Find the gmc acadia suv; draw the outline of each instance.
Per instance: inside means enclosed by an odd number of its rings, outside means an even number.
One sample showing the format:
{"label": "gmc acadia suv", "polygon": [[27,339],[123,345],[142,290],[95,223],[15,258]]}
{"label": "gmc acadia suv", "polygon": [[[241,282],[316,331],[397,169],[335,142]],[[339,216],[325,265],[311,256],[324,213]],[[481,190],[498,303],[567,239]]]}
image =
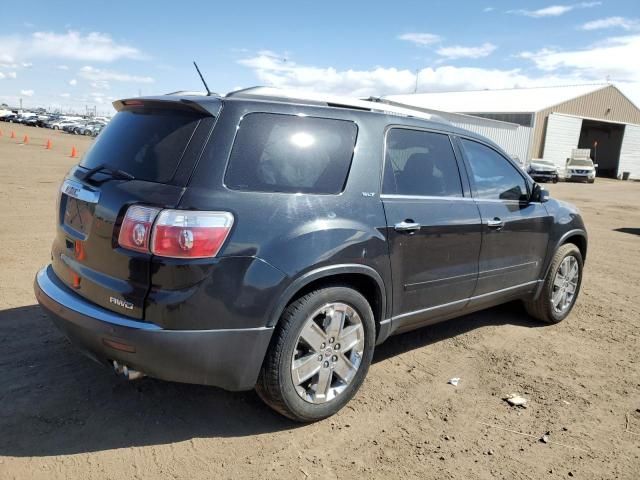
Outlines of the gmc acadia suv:
{"label": "gmc acadia suv", "polygon": [[423,113],[374,102],[302,95],[257,88],[220,96],[172,95],[116,101],[117,113],[79,164],[70,171],[61,185],[51,263],[36,274],[35,296],[59,328],[90,357],[133,379],[145,375],[161,379],[218,386],[230,390],[256,389],[267,404],[292,419],[311,422],[334,414],[354,396],[367,374],[375,346],[394,335],[516,299],[523,300],[530,314],[546,323],[560,322],[570,313],[579,292],[588,237],[577,209],[550,197],[493,142]]}

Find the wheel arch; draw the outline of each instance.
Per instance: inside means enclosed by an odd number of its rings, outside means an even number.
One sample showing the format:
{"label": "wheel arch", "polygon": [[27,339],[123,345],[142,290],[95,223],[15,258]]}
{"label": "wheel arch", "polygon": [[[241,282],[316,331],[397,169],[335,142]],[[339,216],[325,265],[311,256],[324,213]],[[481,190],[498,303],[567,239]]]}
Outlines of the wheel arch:
{"label": "wheel arch", "polygon": [[322,287],[339,284],[351,286],[365,297],[373,310],[376,327],[376,336],[379,340],[387,337],[386,328],[389,324],[384,320],[388,317],[387,306],[387,293],[383,279],[377,271],[369,266],[357,264],[343,264],[319,268],[305,273],[293,280],[283,293],[270,314],[267,326],[271,327],[276,325],[285,308],[293,301],[311,291]]}
{"label": "wheel arch", "polygon": [[571,231],[565,232],[555,244],[553,249],[549,253],[546,267],[545,267],[543,276],[540,280],[533,299],[538,299],[544,285],[544,280],[547,276],[552,262],[553,257],[559,248],[563,245],[570,243],[575,244],[580,251],[582,257],[583,263],[585,262],[587,253],[587,246],[588,244],[586,231],[581,229],[572,229]]}

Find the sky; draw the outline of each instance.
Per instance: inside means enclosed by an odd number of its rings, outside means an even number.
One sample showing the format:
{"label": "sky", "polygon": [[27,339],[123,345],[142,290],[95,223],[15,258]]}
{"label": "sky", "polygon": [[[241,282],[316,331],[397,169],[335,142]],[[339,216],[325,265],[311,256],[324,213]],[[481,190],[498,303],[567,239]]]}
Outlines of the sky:
{"label": "sky", "polygon": [[264,2],[243,1],[227,2],[184,0],[179,1],[97,0],[51,2],[23,0],[4,10],[0,22],[0,103],[38,107],[84,112],[87,106],[103,113],[113,113],[111,102],[116,99],[184,90],[204,90],[191,62],[196,59],[212,91],[220,93],[256,85],[294,88],[361,97],[414,92],[429,92],[614,82],[633,102],[640,106],[640,4],[639,0],[566,1],[452,0],[337,2],[333,0]]}

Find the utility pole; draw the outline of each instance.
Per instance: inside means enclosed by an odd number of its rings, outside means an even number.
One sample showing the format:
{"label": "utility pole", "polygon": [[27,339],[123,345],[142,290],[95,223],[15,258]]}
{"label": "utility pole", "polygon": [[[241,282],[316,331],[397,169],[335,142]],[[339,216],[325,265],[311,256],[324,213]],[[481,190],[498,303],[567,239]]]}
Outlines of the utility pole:
{"label": "utility pole", "polygon": [[20,107],[20,111],[22,111],[23,107],[23,99],[21,98],[19,99]]}
{"label": "utility pole", "polygon": [[416,69],[415,82],[414,93],[417,93],[418,87],[419,74],[420,70],[418,69]]}

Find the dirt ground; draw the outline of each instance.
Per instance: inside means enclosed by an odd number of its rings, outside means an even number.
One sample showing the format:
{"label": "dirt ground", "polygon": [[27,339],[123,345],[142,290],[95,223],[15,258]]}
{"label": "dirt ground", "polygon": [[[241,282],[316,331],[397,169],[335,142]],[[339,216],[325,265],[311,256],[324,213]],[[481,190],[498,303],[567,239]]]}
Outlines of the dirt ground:
{"label": "dirt ground", "polygon": [[[10,140],[11,125],[0,122],[0,204],[2,208],[0,238],[0,479],[30,479],[247,478],[334,478],[539,479],[543,478],[640,479],[640,200],[640,183],[599,180],[593,185],[561,184],[549,186],[554,196],[577,203],[584,215],[591,238],[582,291],[572,315],[560,325],[543,326],[531,321],[519,304],[507,305],[390,339],[378,349],[364,387],[346,409],[328,420],[305,426],[294,424],[266,408],[253,392],[229,393],[213,388],[169,383],[150,379],[127,383],[77,353],[37,307],[32,290],[33,274],[48,261],[54,226],[55,197],[62,177],[75,161],[68,156],[73,145],[85,153],[92,140],[40,129],[13,126],[18,139]],[[502,398],[515,391],[530,399],[527,409],[510,408]],[[446,384],[450,377],[461,377],[458,387]],[[54,142],[52,151],[43,148],[48,137]],[[31,138],[28,146],[19,144],[25,133]],[[548,431],[549,444],[537,440]]]}

